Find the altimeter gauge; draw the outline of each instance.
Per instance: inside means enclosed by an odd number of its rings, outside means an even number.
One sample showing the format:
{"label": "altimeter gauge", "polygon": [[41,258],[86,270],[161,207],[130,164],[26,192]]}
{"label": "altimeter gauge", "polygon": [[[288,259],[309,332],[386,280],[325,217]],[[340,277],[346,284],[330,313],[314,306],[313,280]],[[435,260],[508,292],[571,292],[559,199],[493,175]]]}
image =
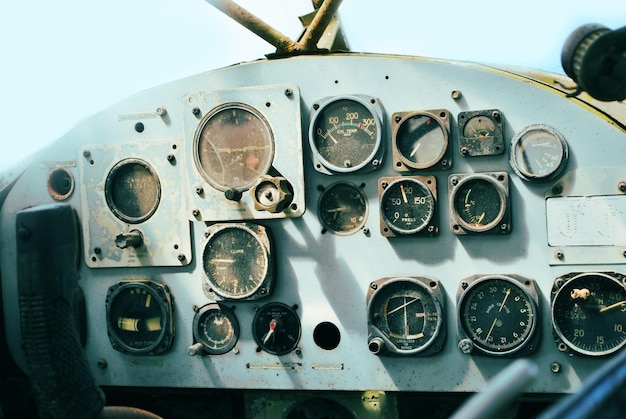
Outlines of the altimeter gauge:
{"label": "altimeter gauge", "polygon": [[388,354],[399,355],[428,355],[440,351],[445,337],[444,306],[444,297],[438,280],[421,277],[390,277],[381,279],[371,283],[367,296],[367,310],[369,334],[368,345],[371,352],[378,355]]}
{"label": "altimeter gauge", "polygon": [[518,176],[527,181],[543,182],[554,179],[560,174],[567,164],[568,158],[568,148],[567,143],[562,134],[555,129],[546,125],[536,124],[527,127],[515,136],[512,140],[510,151],[510,164]]}
{"label": "altimeter gauge", "polygon": [[379,179],[380,223],[380,229],[383,236],[390,237],[419,234],[426,235],[438,235],[437,197],[436,192],[436,178],[432,176],[403,176],[401,177],[384,177]]}
{"label": "altimeter gauge", "polygon": [[575,354],[590,356],[602,356],[614,353],[626,345],[626,278],[623,274],[612,272],[581,272],[567,274],[555,279],[552,294],[552,324],[556,342],[559,349],[563,351],[569,351]]}
{"label": "altimeter gauge", "polygon": [[337,182],[323,189],[318,202],[318,215],[320,220],[326,231],[339,235],[348,235],[353,234],[363,228],[367,219],[368,211],[368,206],[367,199],[361,187],[348,182]]}
{"label": "altimeter gauge", "polygon": [[205,233],[206,242],[204,243],[203,262],[206,283],[204,288],[208,297],[214,299],[218,297],[235,300],[251,300],[264,297],[270,294],[274,280],[274,258],[269,234],[265,227],[259,225],[247,223],[223,223],[210,226]]}
{"label": "altimeter gauge", "polygon": [[377,98],[370,98],[360,95],[325,98],[314,105],[310,115],[312,121],[309,131],[309,141],[313,155],[313,161],[315,169],[326,174],[373,170],[381,164],[383,156],[382,125],[382,108]]}
{"label": "altimeter gauge", "polygon": [[475,276],[462,280],[457,295],[458,318],[459,324],[459,348],[465,353],[471,353],[475,351],[480,354],[498,356],[526,354],[536,349],[539,336],[537,331],[538,317],[538,294],[534,280],[516,275],[486,275],[484,276]]}
{"label": "altimeter gauge", "polygon": [[508,176],[507,172],[496,172],[494,173],[462,174],[451,175],[448,182],[449,190],[449,200],[451,207],[451,231],[456,234],[481,233],[510,233],[511,224]]}

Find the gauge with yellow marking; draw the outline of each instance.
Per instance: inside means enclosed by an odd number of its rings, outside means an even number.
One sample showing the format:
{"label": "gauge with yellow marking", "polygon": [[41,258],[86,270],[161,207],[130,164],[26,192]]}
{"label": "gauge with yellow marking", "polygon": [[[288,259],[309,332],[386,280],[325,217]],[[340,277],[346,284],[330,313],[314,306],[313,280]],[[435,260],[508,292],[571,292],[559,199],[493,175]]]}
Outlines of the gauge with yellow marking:
{"label": "gauge with yellow marking", "polygon": [[429,235],[434,235],[438,233],[438,225],[436,191],[436,178],[432,176],[403,176],[399,177],[385,177],[379,179],[380,218],[381,234],[388,237],[399,235],[411,235],[421,233]]}
{"label": "gauge with yellow marking", "polygon": [[130,281],[117,284],[109,288],[106,300],[107,324],[109,337],[113,348],[119,351],[132,354],[157,354],[165,351],[170,348],[174,335],[172,298],[167,286],[151,281]]}

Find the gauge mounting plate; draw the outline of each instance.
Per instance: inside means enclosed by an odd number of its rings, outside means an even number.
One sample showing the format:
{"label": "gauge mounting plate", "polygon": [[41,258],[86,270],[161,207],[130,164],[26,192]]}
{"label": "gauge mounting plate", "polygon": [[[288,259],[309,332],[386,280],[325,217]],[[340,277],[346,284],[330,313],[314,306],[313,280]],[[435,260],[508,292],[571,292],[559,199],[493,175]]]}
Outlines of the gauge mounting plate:
{"label": "gauge mounting plate", "polygon": [[466,157],[470,157],[503,154],[505,148],[503,136],[504,128],[503,113],[497,109],[490,110],[484,110],[461,112],[458,116],[458,134],[459,152]]}

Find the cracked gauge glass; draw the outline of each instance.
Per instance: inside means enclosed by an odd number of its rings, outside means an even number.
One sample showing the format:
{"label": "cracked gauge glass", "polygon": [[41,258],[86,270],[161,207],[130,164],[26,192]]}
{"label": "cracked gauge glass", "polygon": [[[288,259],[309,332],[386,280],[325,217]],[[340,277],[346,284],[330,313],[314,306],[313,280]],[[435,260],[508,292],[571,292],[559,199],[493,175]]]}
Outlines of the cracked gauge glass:
{"label": "cracked gauge glass", "polygon": [[594,356],[602,356],[612,354],[626,345],[626,299],[625,276],[621,274],[610,272],[571,273],[556,279],[552,293],[552,323],[558,348],[563,351],[569,351],[579,355]]}
{"label": "cracked gauge glass", "polygon": [[241,103],[230,103],[219,106],[208,113],[201,121],[195,135],[194,142],[194,156],[197,168],[205,180],[213,187],[221,191],[231,190],[238,191],[248,190],[256,181],[260,177],[268,172],[272,164],[274,153],[274,141],[272,132],[268,123],[265,119],[256,109]]}
{"label": "cracked gauge glass", "polygon": [[207,282],[205,291],[211,299],[218,295],[225,299],[240,300],[244,299],[248,300],[260,298],[268,295],[271,291],[274,279],[273,258],[270,241],[267,230],[262,226],[240,223],[229,223],[225,224],[216,224],[208,228],[205,235],[207,239],[203,250],[203,264]]}
{"label": "cracked gauge glass", "polygon": [[551,180],[557,177],[566,166],[568,159],[568,147],[565,138],[557,131],[549,126],[537,124],[528,127],[514,137],[511,144],[510,155],[510,164],[518,176],[527,181],[531,181],[542,182]]}
{"label": "cracked gauge glass", "polygon": [[[461,289],[458,298],[459,321],[462,335],[466,336],[459,345],[464,352],[469,353],[474,349],[483,354],[500,356],[518,353],[524,349],[528,352],[535,349],[534,338],[537,322],[538,306],[534,282],[529,279],[518,280],[505,276],[486,276],[484,277],[472,277],[461,282]],[[464,350],[463,345],[469,345]]]}
{"label": "cracked gauge glass", "polygon": [[367,219],[368,209],[367,199],[361,187],[348,182],[337,182],[323,189],[318,202],[318,215],[321,222],[325,229],[337,235],[348,235],[353,234],[363,228]]}
{"label": "cracked gauge glass", "polygon": [[372,170],[380,165],[383,151],[382,142],[382,111],[377,99],[366,99],[360,96],[346,96],[326,99],[314,105],[312,113],[312,121],[309,132],[310,145],[313,152],[314,163],[316,170],[330,174],[334,172],[344,173],[348,172]]}
{"label": "cracked gauge glass", "polygon": [[378,355],[387,353],[399,355],[426,355],[439,351],[444,337],[443,304],[444,299],[438,281],[426,278],[408,277],[383,278],[370,284],[367,300],[368,323],[370,331],[368,345],[371,352]]}
{"label": "cracked gauge glass", "polygon": [[421,233],[433,235],[438,233],[438,226],[436,214],[436,179],[432,176],[416,176],[412,177],[405,176],[379,179],[380,220],[381,234],[390,238],[396,235],[409,235]]}
{"label": "cracked gauge glass", "polygon": [[394,157],[395,168],[400,169],[404,167],[408,169],[424,169],[432,167],[439,163],[442,168],[450,167],[450,160],[444,158],[448,150],[449,139],[448,138],[449,126],[448,111],[442,111],[424,112],[396,113],[391,117],[397,124],[393,133]]}

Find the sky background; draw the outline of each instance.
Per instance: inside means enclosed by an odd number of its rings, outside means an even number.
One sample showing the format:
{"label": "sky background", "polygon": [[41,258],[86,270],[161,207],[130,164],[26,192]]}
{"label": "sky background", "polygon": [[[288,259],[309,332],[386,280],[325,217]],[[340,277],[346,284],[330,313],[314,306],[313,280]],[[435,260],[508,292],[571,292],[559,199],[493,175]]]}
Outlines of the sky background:
{"label": "sky background", "polygon": [[[61,136],[84,119],[139,91],[191,75],[245,61],[255,60],[275,51],[273,47],[227,17],[204,0],[110,0],[97,2],[89,0],[3,1],[0,5],[0,138],[0,172]],[[352,51],[401,54],[527,67],[561,73],[560,51],[568,35],[583,23],[600,23],[614,30],[626,25],[626,6],[623,0],[528,0],[512,2],[489,0],[474,2],[455,0],[424,1],[412,0],[344,0],[339,10],[343,28]],[[269,23],[294,41],[303,30],[297,17],[313,11],[311,0],[238,0],[239,4]]]}

